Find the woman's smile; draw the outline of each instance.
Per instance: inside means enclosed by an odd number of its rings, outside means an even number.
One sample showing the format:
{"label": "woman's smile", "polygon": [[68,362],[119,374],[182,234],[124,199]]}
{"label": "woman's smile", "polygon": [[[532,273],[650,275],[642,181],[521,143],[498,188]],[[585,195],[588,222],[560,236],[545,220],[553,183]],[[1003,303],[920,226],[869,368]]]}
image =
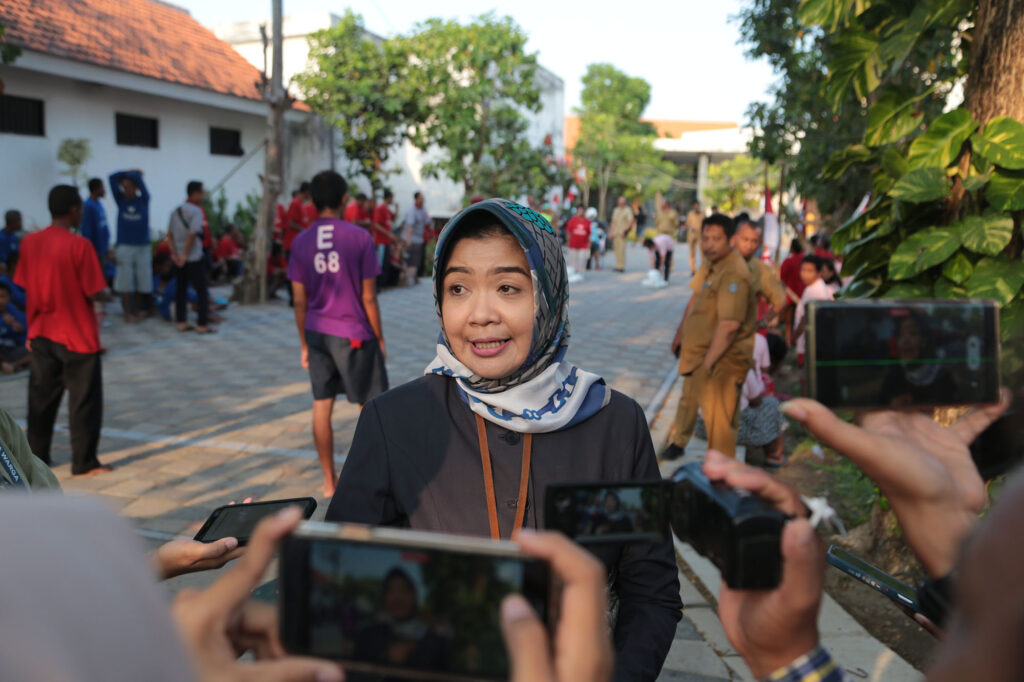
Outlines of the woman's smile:
{"label": "woman's smile", "polygon": [[499,354],[508,347],[509,341],[508,337],[503,339],[480,339],[469,341],[473,352],[482,357],[492,357]]}

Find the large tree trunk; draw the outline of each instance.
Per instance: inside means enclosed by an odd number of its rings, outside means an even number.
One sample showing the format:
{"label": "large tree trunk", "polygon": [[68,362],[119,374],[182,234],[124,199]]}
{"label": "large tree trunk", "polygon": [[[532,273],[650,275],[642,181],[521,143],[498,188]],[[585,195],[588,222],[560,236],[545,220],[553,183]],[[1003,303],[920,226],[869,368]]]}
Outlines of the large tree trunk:
{"label": "large tree trunk", "polygon": [[979,0],[973,37],[970,49],[970,65],[966,90],[966,106],[977,121],[984,123],[997,116],[1005,116],[1024,121],[1024,0]]}

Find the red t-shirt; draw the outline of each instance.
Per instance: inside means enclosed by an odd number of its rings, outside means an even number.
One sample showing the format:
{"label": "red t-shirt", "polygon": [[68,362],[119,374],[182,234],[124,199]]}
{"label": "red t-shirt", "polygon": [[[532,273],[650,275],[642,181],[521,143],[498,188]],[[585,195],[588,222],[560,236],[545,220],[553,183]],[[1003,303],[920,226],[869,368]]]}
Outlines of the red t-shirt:
{"label": "red t-shirt", "polygon": [[364,207],[360,205],[355,201],[351,201],[345,208],[343,219],[347,222],[355,224],[359,221],[367,221],[370,219],[368,214]]}
{"label": "red t-shirt", "polygon": [[291,228],[290,222],[294,222],[299,224],[303,230],[311,224],[317,217],[317,213],[315,208],[312,203],[304,203],[300,197],[296,196],[292,201],[289,207],[286,215],[283,242],[283,247],[286,251],[290,251],[292,243],[299,232]]}
{"label": "red t-shirt", "polygon": [[579,216],[574,216],[567,222],[567,230],[570,249],[588,249],[590,244],[591,224],[587,218]]}
{"label": "red t-shirt", "polygon": [[792,254],[785,259],[780,267],[780,278],[784,285],[791,290],[797,295],[798,299],[794,300],[786,294],[790,302],[795,304],[799,302],[799,298],[802,294],[806,286],[803,282],[800,276],[800,272],[803,258],[802,254]]}
{"label": "red t-shirt", "polygon": [[215,253],[216,260],[237,258],[240,251],[239,247],[229,235],[223,235],[218,243]]}
{"label": "red t-shirt", "polygon": [[26,235],[20,244],[20,256],[14,282],[27,291],[26,308],[29,340],[39,337],[64,345],[70,351],[80,353],[98,353],[100,348],[96,316],[90,297],[106,289],[107,285],[94,248],[88,240],[72,233],[65,228],[51,225],[44,230]]}
{"label": "red t-shirt", "polygon": [[[393,215],[386,204],[380,203],[374,208],[372,221],[388,232],[392,232]],[[373,230],[373,237],[375,245],[387,245],[391,243],[390,239],[376,230]]]}
{"label": "red t-shirt", "polygon": [[154,255],[165,254],[168,256],[172,255],[170,246],[166,240],[161,240],[156,246],[154,251]]}

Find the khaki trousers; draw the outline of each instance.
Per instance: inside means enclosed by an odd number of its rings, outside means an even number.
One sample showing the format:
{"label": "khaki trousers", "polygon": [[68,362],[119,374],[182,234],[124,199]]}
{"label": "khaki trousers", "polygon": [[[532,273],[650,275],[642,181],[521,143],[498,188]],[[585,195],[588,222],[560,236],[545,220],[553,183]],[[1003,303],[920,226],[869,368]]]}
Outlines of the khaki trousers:
{"label": "khaki trousers", "polygon": [[691,275],[696,272],[696,257],[699,250],[700,242],[700,237],[699,230],[687,229],[687,238]]}
{"label": "khaki trousers", "polygon": [[622,235],[613,237],[613,246],[616,262],[616,268],[624,271],[626,263],[626,254],[627,240],[626,233]]}
{"label": "khaki trousers", "polygon": [[731,367],[719,361],[710,374],[701,366],[685,377],[682,397],[677,411],[673,443],[683,448],[692,436],[698,406],[704,419],[708,436],[708,447],[730,457],[735,457],[741,387],[748,369]]}

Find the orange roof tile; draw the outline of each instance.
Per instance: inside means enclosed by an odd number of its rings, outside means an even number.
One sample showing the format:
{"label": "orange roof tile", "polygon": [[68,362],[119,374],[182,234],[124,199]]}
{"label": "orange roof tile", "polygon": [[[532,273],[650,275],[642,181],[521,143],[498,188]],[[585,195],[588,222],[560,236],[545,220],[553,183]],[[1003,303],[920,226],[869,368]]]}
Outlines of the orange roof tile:
{"label": "orange roof tile", "polygon": [[259,85],[262,75],[227,43],[222,41],[183,10],[167,4],[150,0],[1,0],[0,5],[0,24],[6,25],[6,41],[26,49],[76,61],[84,62],[170,82],[254,100],[261,100]]}

